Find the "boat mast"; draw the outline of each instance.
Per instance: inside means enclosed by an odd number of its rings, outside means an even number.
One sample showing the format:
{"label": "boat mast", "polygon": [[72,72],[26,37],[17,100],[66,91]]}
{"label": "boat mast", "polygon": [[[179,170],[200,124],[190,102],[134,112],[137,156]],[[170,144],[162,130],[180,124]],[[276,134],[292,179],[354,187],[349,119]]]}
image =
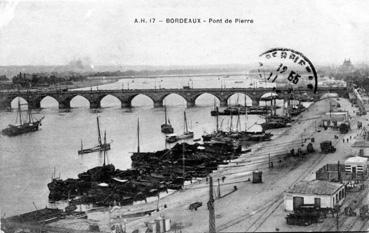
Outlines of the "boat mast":
{"label": "boat mast", "polygon": [[165,124],[167,125],[168,122],[167,117],[167,110],[166,106],[164,106],[165,114]]}
{"label": "boat mast", "polygon": [[101,136],[100,127],[99,120],[99,116],[97,116],[97,121],[98,135],[98,141],[99,145],[102,145]]}
{"label": "boat mast", "polygon": [[[103,166],[107,165],[106,164],[106,151],[105,147],[103,151],[104,153],[104,161]],[[104,131],[104,145],[106,145],[106,131]]]}
{"label": "boat mast", "polygon": [[185,182],[185,146],[183,142],[182,144],[182,165],[183,179]]}
{"label": "boat mast", "polygon": [[103,166],[107,165],[106,164],[106,150],[104,150],[103,153]]}
{"label": "boat mast", "polygon": [[233,123],[232,125],[233,121],[233,115],[231,110],[230,117],[230,126],[229,131],[232,132],[232,131]]}
{"label": "boat mast", "polygon": [[17,114],[19,118],[19,122],[21,126],[23,124],[21,110],[21,105],[19,97],[18,100],[18,114]]}
{"label": "boat mast", "polygon": [[238,107],[237,117],[236,130],[236,132],[239,132],[240,122],[240,112]]}
{"label": "boat mast", "polygon": [[137,148],[137,153],[140,153],[140,136],[139,132],[140,134],[139,123],[139,117],[137,120],[137,143],[138,141]]}
{"label": "boat mast", "polygon": [[[219,115],[217,112],[216,117],[216,132],[220,131],[219,130]],[[217,111],[218,113],[218,108]]]}
{"label": "boat mast", "polygon": [[245,111],[245,131],[247,131],[247,124],[248,116],[247,105],[246,100],[247,100],[246,96],[246,92],[244,97]]}
{"label": "boat mast", "polygon": [[287,104],[287,116],[290,117],[291,109],[291,99],[292,93],[288,95]]}
{"label": "boat mast", "polygon": [[184,128],[184,132],[187,133],[188,133],[188,127],[187,122],[186,113],[184,110],[184,124],[185,122]]}
{"label": "boat mast", "polygon": [[31,109],[29,107],[27,112],[28,114],[28,122],[31,123],[32,121],[31,113]]}

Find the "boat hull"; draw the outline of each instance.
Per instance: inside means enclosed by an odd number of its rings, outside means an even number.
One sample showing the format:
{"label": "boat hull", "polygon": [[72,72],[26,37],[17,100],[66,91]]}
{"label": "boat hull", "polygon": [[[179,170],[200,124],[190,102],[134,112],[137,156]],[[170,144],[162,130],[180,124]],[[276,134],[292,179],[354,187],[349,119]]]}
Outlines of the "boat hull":
{"label": "boat hull", "polygon": [[91,153],[99,151],[106,151],[111,149],[109,148],[111,148],[109,143],[105,144],[104,144],[94,147],[95,148],[82,149],[78,151],[78,154],[84,154]]}
{"label": "boat hull", "polygon": [[170,134],[174,132],[173,127],[171,125],[167,124],[163,124],[162,126],[161,124],[161,132],[166,134]]}
{"label": "boat hull", "polygon": [[26,123],[22,125],[18,126],[11,125],[3,130],[2,129],[2,134],[8,136],[15,136],[19,135],[36,131],[40,130],[39,129],[40,122],[38,121],[36,122],[30,123]]}
{"label": "boat hull", "polygon": [[212,110],[211,112],[211,116],[224,115],[236,115],[240,114],[241,115],[245,115],[247,110],[247,114],[254,115],[252,114],[259,115],[265,115],[270,113],[271,109],[271,107],[267,106],[250,106],[246,108],[244,107],[238,107],[240,108],[234,107],[229,107],[222,111],[216,110]]}
{"label": "boat hull", "polygon": [[194,133],[193,132],[190,132],[186,133],[182,135],[177,136],[177,138],[178,140],[189,139],[194,137]]}

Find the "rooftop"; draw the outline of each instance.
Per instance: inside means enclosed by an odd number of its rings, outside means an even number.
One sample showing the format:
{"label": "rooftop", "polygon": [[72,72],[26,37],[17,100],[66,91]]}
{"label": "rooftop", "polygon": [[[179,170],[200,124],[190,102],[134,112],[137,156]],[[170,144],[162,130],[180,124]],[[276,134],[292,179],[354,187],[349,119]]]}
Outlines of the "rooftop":
{"label": "rooftop", "polygon": [[343,184],[335,183],[327,181],[318,180],[314,180],[312,181],[302,181],[289,188],[290,189],[286,192],[289,193],[309,194],[326,195],[330,195],[334,194],[337,190],[343,186]]}
{"label": "rooftop", "polygon": [[351,157],[346,160],[345,163],[366,163],[368,160],[368,158],[361,157],[359,156],[354,156],[356,157]]}

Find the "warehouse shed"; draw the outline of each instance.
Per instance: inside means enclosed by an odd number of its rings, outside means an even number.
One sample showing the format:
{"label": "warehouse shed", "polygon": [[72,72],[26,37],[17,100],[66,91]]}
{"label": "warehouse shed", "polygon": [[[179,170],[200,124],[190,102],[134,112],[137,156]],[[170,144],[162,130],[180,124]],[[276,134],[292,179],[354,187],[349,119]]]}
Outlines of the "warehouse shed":
{"label": "warehouse shed", "polygon": [[339,183],[335,183],[327,181],[317,180],[313,180],[311,181],[302,181],[292,186],[289,190],[285,192],[284,200],[285,210],[289,211],[293,211],[303,205],[314,205],[320,208],[334,208],[335,205],[341,205],[346,195],[344,185]]}

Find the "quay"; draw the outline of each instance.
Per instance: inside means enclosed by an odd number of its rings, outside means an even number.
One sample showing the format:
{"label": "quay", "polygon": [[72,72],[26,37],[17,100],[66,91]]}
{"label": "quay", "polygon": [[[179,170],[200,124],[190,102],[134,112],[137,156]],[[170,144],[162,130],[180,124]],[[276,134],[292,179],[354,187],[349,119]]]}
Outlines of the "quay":
{"label": "quay", "polygon": [[319,87],[316,93],[312,93],[310,89],[306,88],[302,88],[294,89],[291,93],[291,89],[287,87],[277,88],[279,89],[271,88],[194,88],[172,89],[126,89],[104,90],[70,90],[66,89],[62,90],[31,90],[9,91],[4,91],[0,92],[0,109],[11,109],[11,103],[15,98],[20,97],[26,100],[30,109],[37,109],[41,107],[41,101],[47,96],[54,98],[58,103],[60,109],[69,109],[71,100],[77,96],[81,96],[87,99],[90,104],[90,108],[101,108],[101,101],[105,96],[110,95],[119,99],[122,107],[131,107],[132,100],[138,95],[144,95],[150,98],[153,102],[155,107],[162,107],[164,99],[171,94],[176,94],[184,98],[187,103],[187,107],[192,107],[196,105],[197,98],[203,94],[207,93],[212,95],[220,101],[220,106],[223,107],[227,106],[228,100],[231,96],[238,93],[247,95],[252,101],[252,106],[257,106],[263,95],[269,93],[277,93],[279,99],[285,99],[290,98],[292,94],[296,96],[306,96],[311,97],[315,100],[319,100],[325,93],[336,93],[340,97],[348,98],[349,87]]}

